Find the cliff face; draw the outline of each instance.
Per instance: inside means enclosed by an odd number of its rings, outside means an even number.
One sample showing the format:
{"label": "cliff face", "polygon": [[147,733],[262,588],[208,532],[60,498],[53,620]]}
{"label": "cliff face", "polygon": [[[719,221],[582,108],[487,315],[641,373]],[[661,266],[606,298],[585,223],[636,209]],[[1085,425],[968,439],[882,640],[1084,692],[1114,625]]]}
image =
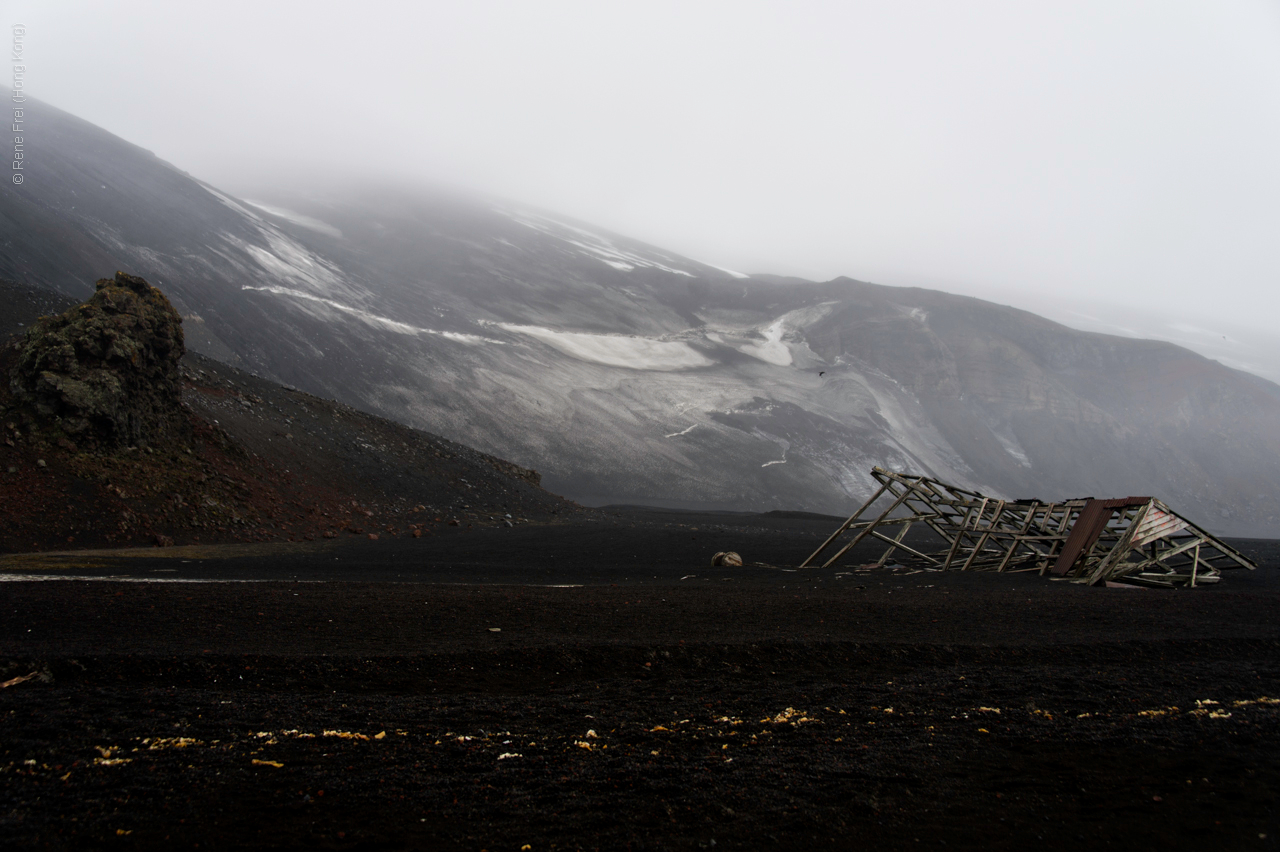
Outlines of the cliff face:
{"label": "cliff face", "polygon": [[182,320],[165,295],[142,279],[118,271],[112,279],[97,280],[96,291],[88,301],[53,318],[42,318],[22,336],[9,381],[16,398],[33,406],[38,415],[53,422],[73,440],[108,446],[140,445],[179,436],[185,421],[180,412],[181,388],[178,364],[185,351]]}

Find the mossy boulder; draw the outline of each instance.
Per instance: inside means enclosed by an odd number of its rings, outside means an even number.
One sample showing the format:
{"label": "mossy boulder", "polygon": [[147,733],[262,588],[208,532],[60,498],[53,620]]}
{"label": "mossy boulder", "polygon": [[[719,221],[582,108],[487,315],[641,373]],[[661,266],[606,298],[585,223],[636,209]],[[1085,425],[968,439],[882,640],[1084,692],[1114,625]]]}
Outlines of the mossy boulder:
{"label": "mossy boulder", "polygon": [[111,446],[143,445],[177,437],[185,432],[186,418],[182,416],[179,362],[185,351],[181,317],[161,291],[140,278],[117,271],[114,278],[98,280],[96,293],[86,302],[58,316],[42,318],[23,337],[10,379],[14,395],[35,409],[35,414],[74,438]]}

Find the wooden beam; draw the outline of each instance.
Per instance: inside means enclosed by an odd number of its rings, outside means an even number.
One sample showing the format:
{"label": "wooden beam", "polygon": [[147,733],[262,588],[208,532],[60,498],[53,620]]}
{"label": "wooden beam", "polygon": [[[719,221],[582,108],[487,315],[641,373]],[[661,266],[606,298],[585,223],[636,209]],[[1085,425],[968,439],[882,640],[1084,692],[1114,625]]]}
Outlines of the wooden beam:
{"label": "wooden beam", "polygon": [[888,488],[888,483],[882,483],[880,487],[871,498],[867,501],[829,537],[823,542],[821,546],[797,567],[806,567],[833,541],[851,526],[863,512],[877,500]]}
{"label": "wooden beam", "polygon": [[936,565],[941,565],[942,563],[930,556],[901,543],[898,539],[891,539],[879,533],[872,531],[871,536],[893,545],[882,557],[880,562],[877,563],[877,567],[881,567],[887,559],[890,554],[896,549],[901,549],[930,562]]}
{"label": "wooden beam", "polygon": [[882,521],[904,501],[910,492],[905,492],[892,504],[873,522],[866,528],[857,534],[851,542],[846,545],[841,549],[825,563],[821,567],[825,568],[830,566],[848,551],[858,544],[876,525]]}

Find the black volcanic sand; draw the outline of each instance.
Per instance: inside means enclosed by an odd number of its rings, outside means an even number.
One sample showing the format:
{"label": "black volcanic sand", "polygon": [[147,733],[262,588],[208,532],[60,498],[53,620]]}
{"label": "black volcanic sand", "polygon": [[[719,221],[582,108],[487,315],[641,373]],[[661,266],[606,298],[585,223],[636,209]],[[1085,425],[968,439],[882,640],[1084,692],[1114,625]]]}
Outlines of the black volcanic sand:
{"label": "black volcanic sand", "polygon": [[[33,679],[0,690],[0,845],[16,848],[628,849],[981,848],[1253,849],[1274,847],[1280,825],[1280,542],[1236,541],[1265,567],[1231,573],[1216,587],[1182,591],[1092,589],[1029,574],[948,574],[854,567],[879,554],[862,549],[841,569],[790,571],[834,527],[830,519],[602,511],[561,525],[455,528],[431,539],[167,549],[136,555],[11,556],[0,562],[4,574],[232,582],[126,582],[98,579],[5,583],[0,612],[0,680],[35,672]],[[726,548],[775,567],[709,568],[710,554]]]}

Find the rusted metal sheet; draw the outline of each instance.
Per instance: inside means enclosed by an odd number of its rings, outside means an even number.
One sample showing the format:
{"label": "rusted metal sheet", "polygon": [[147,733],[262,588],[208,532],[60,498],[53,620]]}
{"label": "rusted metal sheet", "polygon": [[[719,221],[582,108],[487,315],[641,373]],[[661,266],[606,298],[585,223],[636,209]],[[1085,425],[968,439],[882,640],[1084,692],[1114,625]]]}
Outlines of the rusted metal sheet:
{"label": "rusted metal sheet", "polygon": [[1075,523],[1052,570],[1053,574],[1062,575],[1068,573],[1078,560],[1092,548],[1113,518],[1116,509],[1150,503],[1151,497],[1129,497],[1104,500],[1088,498],[1085,506]]}

